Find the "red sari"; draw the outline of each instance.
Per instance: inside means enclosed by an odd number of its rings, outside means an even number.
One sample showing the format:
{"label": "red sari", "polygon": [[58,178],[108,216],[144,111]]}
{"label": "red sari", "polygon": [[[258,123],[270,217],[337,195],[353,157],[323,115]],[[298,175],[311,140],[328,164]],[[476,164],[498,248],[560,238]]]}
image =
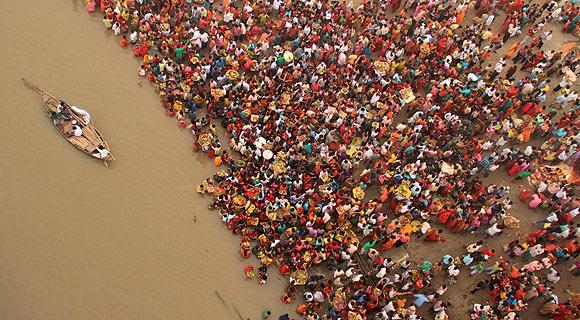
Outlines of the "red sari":
{"label": "red sari", "polygon": [[442,210],[438,215],[438,219],[440,223],[445,224],[446,224],[451,214],[450,212],[446,210]]}
{"label": "red sari", "polygon": [[515,175],[516,173],[520,171],[521,167],[521,165],[517,163],[516,163],[509,167],[508,170],[508,175],[511,176]]}

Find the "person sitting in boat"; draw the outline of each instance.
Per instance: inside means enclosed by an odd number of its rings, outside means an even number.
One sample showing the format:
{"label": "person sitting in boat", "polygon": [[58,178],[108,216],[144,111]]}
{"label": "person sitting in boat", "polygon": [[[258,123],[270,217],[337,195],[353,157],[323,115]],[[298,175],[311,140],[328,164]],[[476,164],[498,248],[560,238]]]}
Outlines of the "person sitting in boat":
{"label": "person sitting in boat", "polygon": [[60,101],[58,106],[56,107],[56,111],[52,111],[50,114],[51,119],[52,119],[54,124],[56,125],[60,120],[69,120],[70,118],[68,113],[66,110],[65,105],[63,101]]}
{"label": "person sitting in boat", "polygon": [[87,111],[80,108],[76,106],[71,106],[71,108],[75,114],[80,115],[78,116],[82,117],[84,123],[87,124],[90,122],[90,115]]}
{"label": "person sitting in boat", "polygon": [[103,159],[107,158],[110,153],[108,150],[100,145],[95,148],[96,149],[92,152],[92,156],[93,155],[102,159]]}
{"label": "person sitting in boat", "polygon": [[66,113],[65,111],[66,109],[64,101],[61,100],[60,99],[59,104],[56,108],[56,113],[62,114]]}
{"label": "person sitting in boat", "polygon": [[76,120],[72,120],[72,127],[68,134],[69,137],[75,136],[76,137],[82,136],[83,132],[81,127],[78,125]]}
{"label": "person sitting in boat", "polygon": [[52,111],[50,113],[50,117],[53,122],[54,125],[58,125],[56,124],[59,123],[60,119],[62,119],[59,114],[58,112]]}

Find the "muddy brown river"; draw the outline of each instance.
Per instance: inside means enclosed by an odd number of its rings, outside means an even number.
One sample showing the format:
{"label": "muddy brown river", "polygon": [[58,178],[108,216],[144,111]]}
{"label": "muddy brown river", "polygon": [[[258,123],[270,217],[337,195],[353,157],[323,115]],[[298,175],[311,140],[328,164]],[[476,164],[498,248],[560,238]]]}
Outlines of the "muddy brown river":
{"label": "muddy brown river", "polygon": [[[191,151],[191,135],[178,128],[176,120],[164,116],[152,86],[135,74],[138,63],[129,50],[121,49],[110,33],[105,31],[98,15],[88,15],[81,1],[4,1],[0,16],[1,35],[0,66],[2,78],[0,89],[0,201],[0,319],[241,319],[258,319],[263,308],[270,307],[276,316],[287,307],[279,301],[284,284],[272,269],[269,283],[265,286],[245,280],[238,248],[239,240],[230,234],[215,214],[207,210],[207,202],[195,193],[195,187],[203,178],[211,175],[215,168],[204,156],[194,156]],[[25,77],[62,99],[87,109],[107,140],[117,160],[108,170],[102,163],[81,153],[60,136],[43,111],[40,97],[21,83],[20,77]]]}

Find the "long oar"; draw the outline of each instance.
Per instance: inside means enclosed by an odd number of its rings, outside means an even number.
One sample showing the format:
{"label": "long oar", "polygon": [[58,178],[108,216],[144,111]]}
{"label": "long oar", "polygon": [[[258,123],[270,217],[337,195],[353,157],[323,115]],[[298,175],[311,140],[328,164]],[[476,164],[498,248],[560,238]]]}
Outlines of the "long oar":
{"label": "long oar", "polygon": [[24,78],[21,78],[21,79],[26,86],[40,93],[45,94],[55,99],[58,99],[52,95],[44,90],[40,88],[36,85],[30,81]]}
{"label": "long oar", "polygon": [[39,90],[39,89],[36,85],[24,78],[21,78],[21,79],[26,86],[30,88],[35,90]]}

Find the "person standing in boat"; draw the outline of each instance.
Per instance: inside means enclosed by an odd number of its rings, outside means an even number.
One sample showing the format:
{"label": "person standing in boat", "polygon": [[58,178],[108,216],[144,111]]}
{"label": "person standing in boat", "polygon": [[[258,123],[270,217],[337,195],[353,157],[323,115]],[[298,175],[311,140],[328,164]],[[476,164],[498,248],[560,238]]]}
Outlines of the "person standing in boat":
{"label": "person standing in boat", "polygon": [[75,114],[79,115],[83,120],[84,124],[88,124],[90,121],[90,115],[87,111],[80,108],[76,106],[71,106],[71,108]]}

